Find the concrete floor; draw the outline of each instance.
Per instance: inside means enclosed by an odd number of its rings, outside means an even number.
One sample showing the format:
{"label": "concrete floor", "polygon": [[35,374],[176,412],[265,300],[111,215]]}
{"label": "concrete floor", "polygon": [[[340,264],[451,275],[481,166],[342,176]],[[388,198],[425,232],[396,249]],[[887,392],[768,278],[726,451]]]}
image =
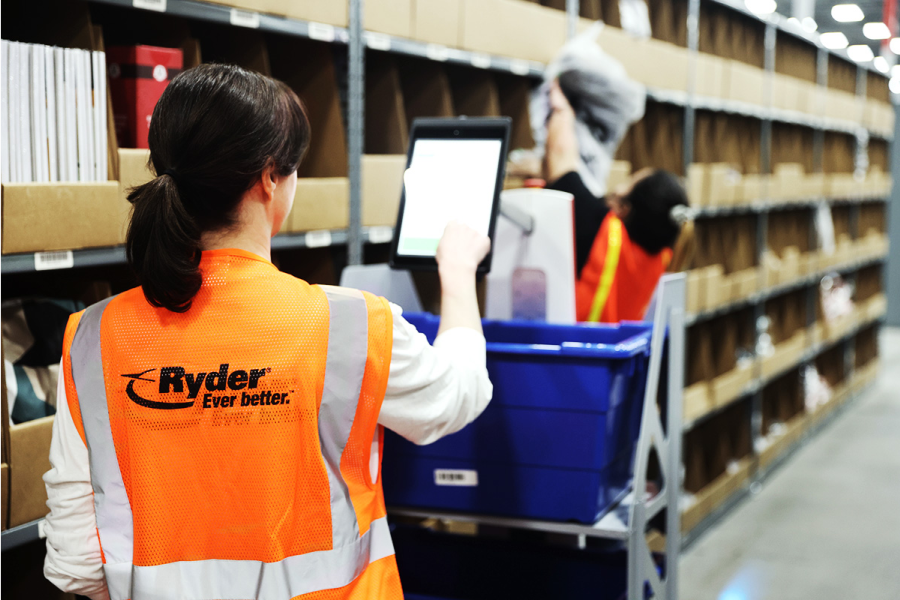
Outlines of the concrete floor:
{"label": "concrete floor", "polygon": [[851,405],[762,484],[761,490],[747,499],[690,547],[681,560],[680,600],[900,600],[900,329],[883,329],[880,379],[864,396]]}

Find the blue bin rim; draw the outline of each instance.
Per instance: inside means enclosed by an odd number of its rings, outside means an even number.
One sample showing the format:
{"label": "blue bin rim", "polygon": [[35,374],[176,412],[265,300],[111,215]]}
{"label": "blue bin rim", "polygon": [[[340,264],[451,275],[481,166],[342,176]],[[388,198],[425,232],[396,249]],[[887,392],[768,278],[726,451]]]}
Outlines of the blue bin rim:
{"label": "blue bin rim", "polygon": [[[579,357],[599,359],[627,359],[642,354],[648,356],[651,348],[652,322],[624,321],[617,324],[580,323],[572,325],[560,325],[560,327],[578,327],[616,329],[624,327],[635,330],[634,334],[615,344],[567,342],[558,345],[550,344],[521,344],[497,342],[486,342],[486,352],[495,355],[499,354],[514,355]],[[496,325],[534,325],[534,322],[513,320],[506,321],[482,319],[483,326]],[[425,317],[429,320],[436,320],[440,317],[426,313],[412,313],[413,319]],[[554,327],[554,324],[540,323],[545,326]]]}

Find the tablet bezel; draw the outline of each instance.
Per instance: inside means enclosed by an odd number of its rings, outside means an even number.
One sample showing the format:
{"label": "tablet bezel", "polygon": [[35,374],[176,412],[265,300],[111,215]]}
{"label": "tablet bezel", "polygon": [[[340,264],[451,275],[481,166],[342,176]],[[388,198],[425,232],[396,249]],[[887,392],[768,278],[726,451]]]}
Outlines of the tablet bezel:
{"label": "tablet bezel", "polygon": [[[493,243],[496,221],[499,213],[500,197],[505,176],[511,121],[510,117],[463,118],[416,118],[411,128],[407,156],[407,169],[410,165],[416,141],[420,139],[447,139],[454,140],[477,139],[489,139],[501,141],[488,235]],[[400,235],[405,207],[405,184],[401,190],[401,196],[391,249],[389,264],[393,269],[424,270],[437,270],[437,263],[434,257],[411,256],[398,254]],[[483,274],[489,272],[493,253],[491,250],[479,265],[477,272]]]}

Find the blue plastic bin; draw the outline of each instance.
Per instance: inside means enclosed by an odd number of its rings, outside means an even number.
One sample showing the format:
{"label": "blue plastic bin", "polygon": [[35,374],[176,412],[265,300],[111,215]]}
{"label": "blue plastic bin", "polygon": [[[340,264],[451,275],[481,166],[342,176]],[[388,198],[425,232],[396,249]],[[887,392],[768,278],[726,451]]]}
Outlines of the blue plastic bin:
{"label": "blue plastic bin", "polygon": [[[385,437],[383,478],[386,500],[391,505],[590,523],[625,493],[630,479],[635,445],[638,436],[650,348],[651,324],[635,323],[617,325],[561,326],[529,322],[484,321],[489,374],[494,386],[494,398],[480,418],[462,430],[428,446],[417,446],[388,431]],[[431,342],[436,335],[440,320],[430,314],[404,315]],[[477,485],[447,485],[457,471],[477,472]],[[451,470],[451,479],[444,473],[440,482],[435,472]]]}

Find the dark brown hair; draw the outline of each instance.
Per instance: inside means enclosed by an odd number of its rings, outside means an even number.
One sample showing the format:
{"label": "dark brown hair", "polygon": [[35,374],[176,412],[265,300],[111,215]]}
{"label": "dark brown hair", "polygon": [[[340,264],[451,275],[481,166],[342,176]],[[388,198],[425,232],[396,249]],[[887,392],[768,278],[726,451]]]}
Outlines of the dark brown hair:
{"label": "dark brown hair", "polygon": [[186,312],[203,282],[199,267],[201,255],[200,236],[205,232],[222,230],[235,224],[235,210],[245,192],[251,189],[267,166],[273,165],[278,176],[287,176],[296,171],[309,144],[310,128],[304,107],[295,93],[282,82],[232,65],[205,64],[177,75],[165,89],[153,112],[149,132],[150,165],[158,177],[145,184],[133,188],[127,197],[133,208],[126,244],[127,255],[149,304],[176,312]]}

